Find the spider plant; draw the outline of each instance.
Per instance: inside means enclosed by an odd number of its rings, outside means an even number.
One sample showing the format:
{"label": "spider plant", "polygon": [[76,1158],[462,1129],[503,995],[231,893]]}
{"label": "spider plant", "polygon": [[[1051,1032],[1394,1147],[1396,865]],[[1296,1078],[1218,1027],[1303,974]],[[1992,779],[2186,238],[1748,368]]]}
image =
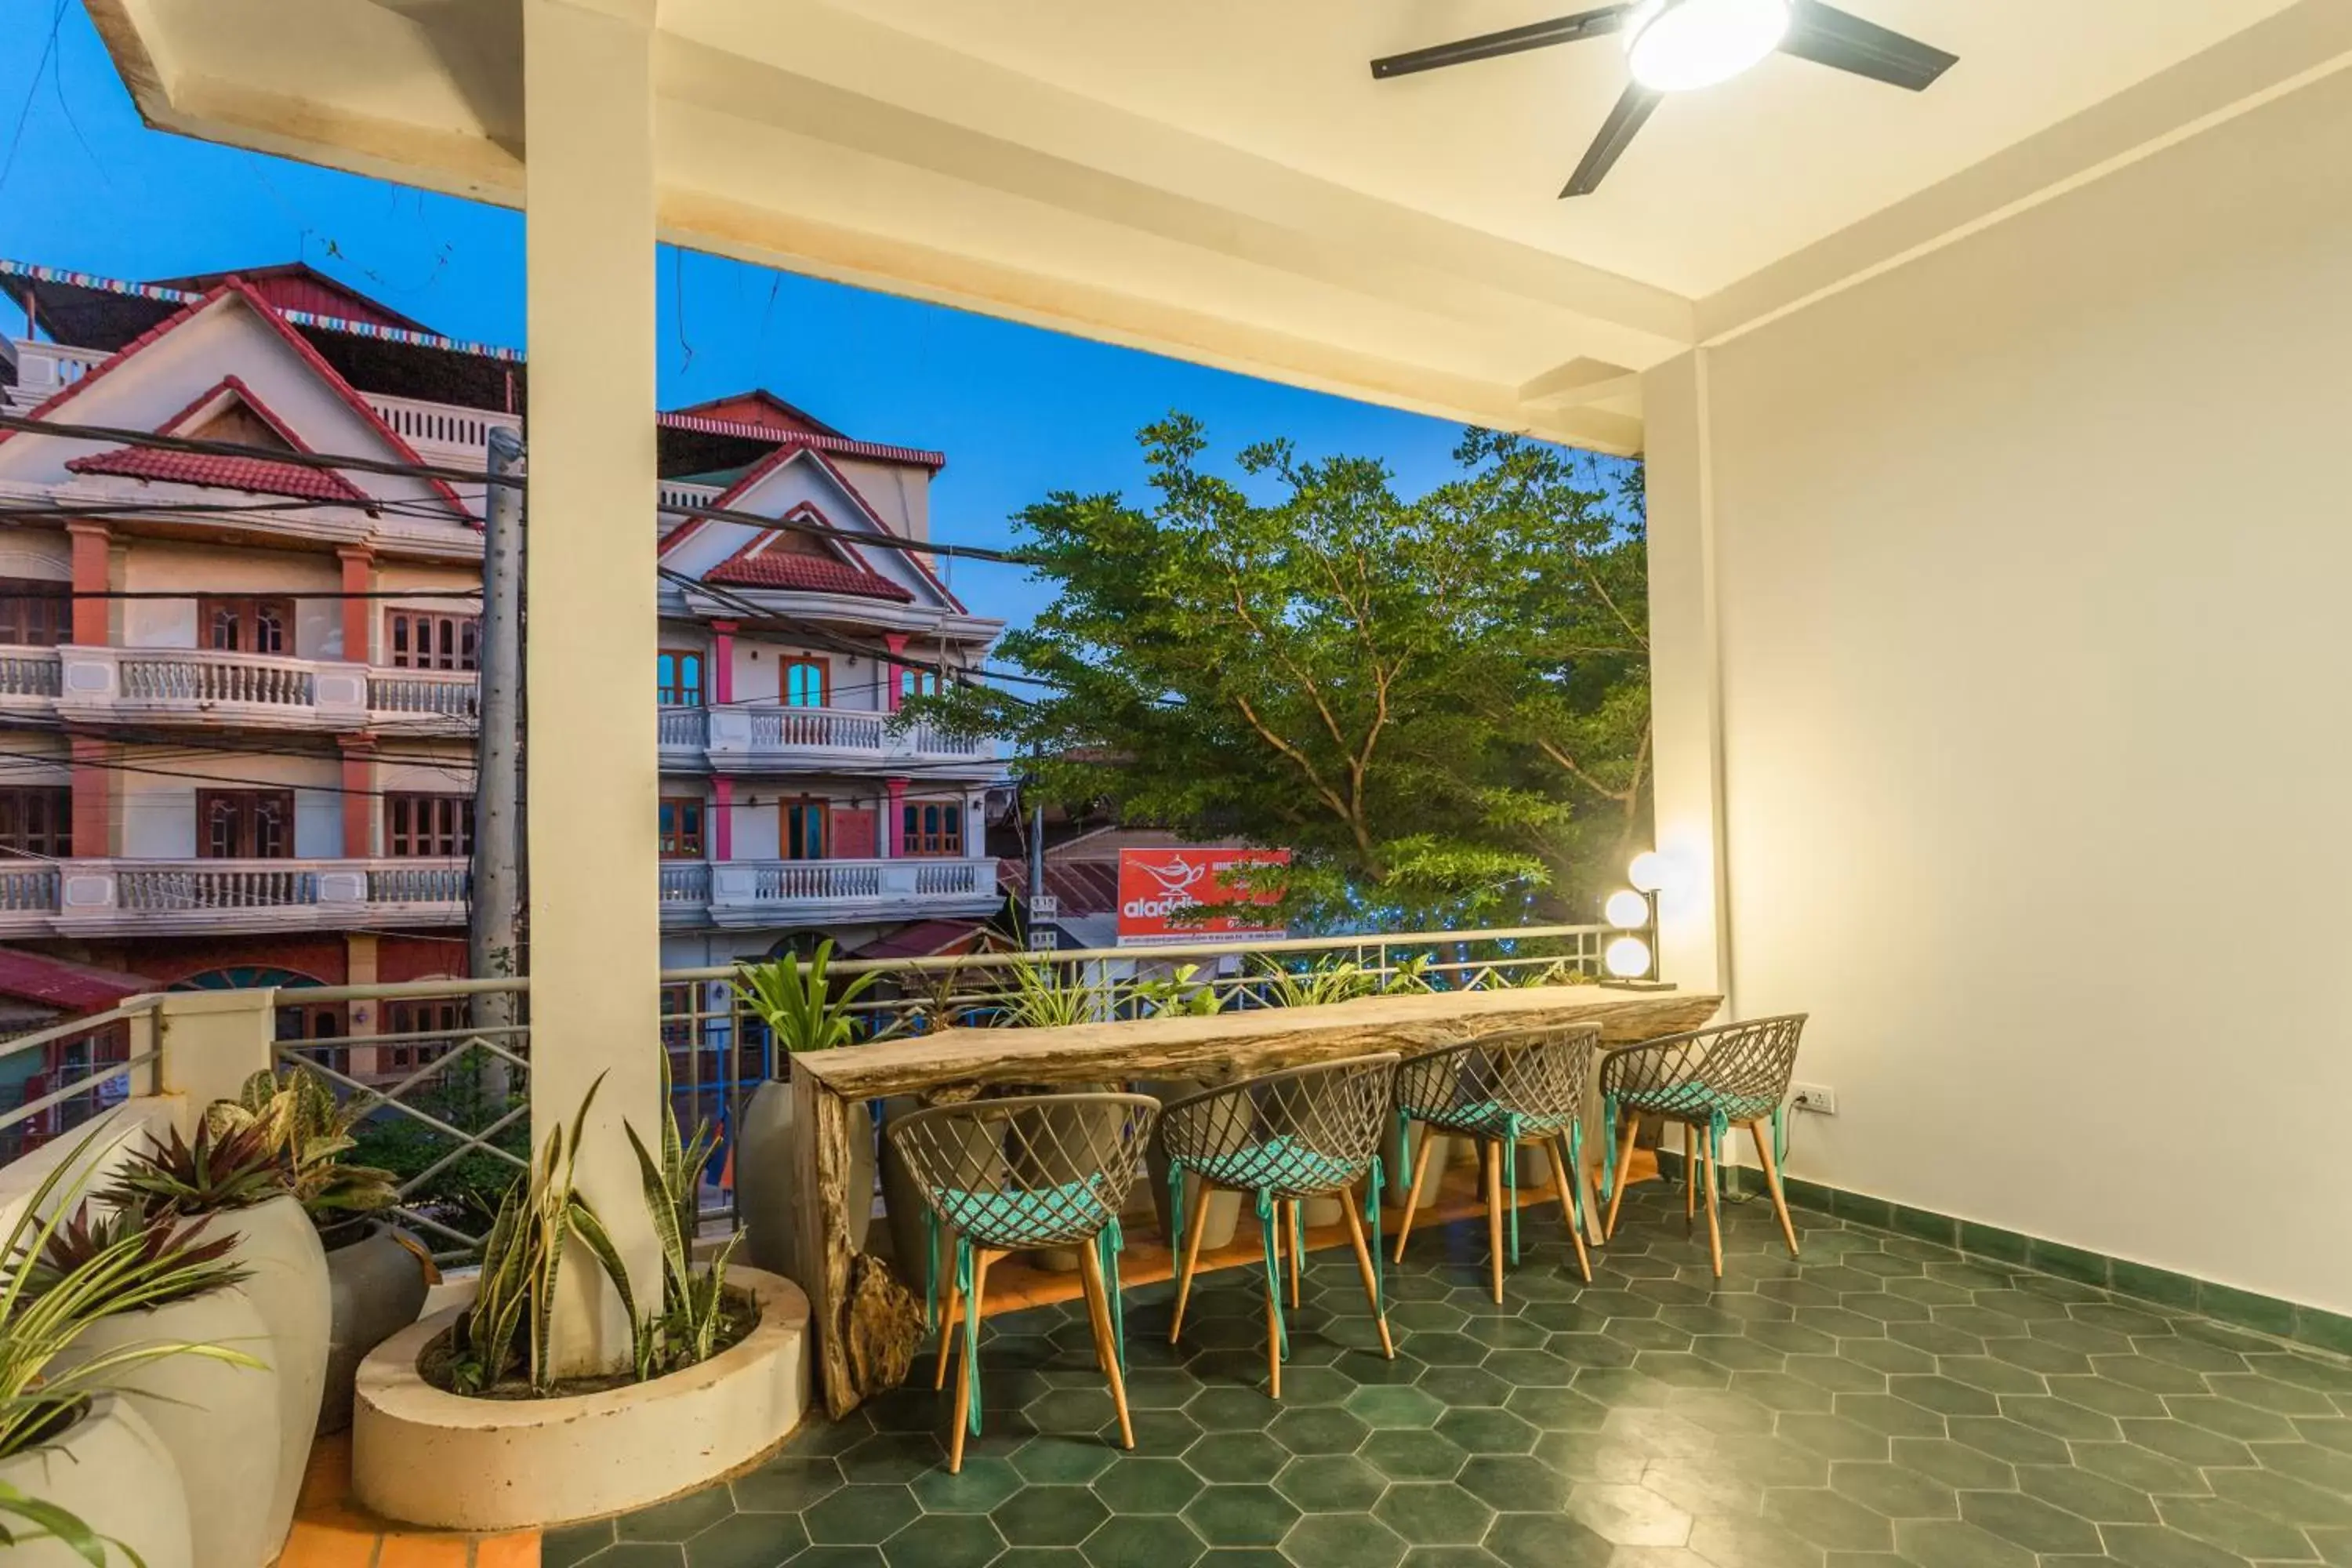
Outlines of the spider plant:
{"label": "spider plant", "polygon": [[1014,987],[997,1020],[1000,1026],[1031,1028],[1059,1026],[1091,1022],[1097,1015],[1100,998],[1097,990],[1074,974],[1066,979],[1057,966],[1042,960],[1026,960],[1012,965]]}
{"label": "spider plant", "polygon": [[287,1193],[289,1187],[268,1129],[257,1123],[241,1127],[225,1127],[208,1118],[198,1124],[193,1142],[173,1128],[167,1142],[155,1142],[131,1160],[101,1198],[119,1205],[139,1203],[157,1213],[192,1215],[255,1206]]}
{"label": "spider plant", "polygon": [[0,1482],[0,1547],[28,1545],[42,1540],[55,1540],[93,1568],[107,1568],[109,1545],[119,1548],[132,1568],[146,1568],[142,1558],[126,1544],[98,1533],[79,1517],[64,1509],[29,1496],[5,1482]]}
{"label": "spider plant", "polygon": [[836,987],[827,975],[835,944],[826,939],[805,962],[787,955],[763,963],[740,963],[733,988],[736,995],[770,1027],[778,1047],[787,1053],[833,1048],[853,1043],[860,1026],[853,1004],[879,978],[875,971],[863,973]]}
{"label": "spider plant", "polygon": [[345,1163],[342,1157],[357,1145],[351,1132],[364,1112],[364,1104],[341,1102],[325,1078],[308,1066],[295,1065],[279,1073],[264,1068],[247,1079],[236,1101],[216,1101],[206,1112],[207,1124],[227,1132],[257,1126],[265,1131],[288,1185],[317,1228],[326,1232],[395,1205],[399,1199],[397,1179],[391,1171]]}
{"label": "spider plant", "polygon": [[665,1052],[661,1075],[659,1156],[648,1150],[633,1125],[624,1125],[640,1167],[644,1193],[663,1258],[663,1304],[660,1317],[641,1327],[637,1354],[639,1378],[699,1363],[712,1355],[723,1321],[725,1268],[743,1233],[732,1235],[698,1275],[693,1268],[692,1247],[698,1226],[701,1176],[719,1142],[718,1131],[708,1120],[698,1121],[691,1136],[681,1140],[671,1107],[672,1083]]}
{"label": "spider plant", "polygon": [[574,1170],[587,1116],[604,1078],[593,1082],[568,1130],[560,1124],[551,1131],[528,1173],[518,1177],[503,1197],[485,1243],[478,1296],[454,1326],[451,1378],[457,1392],[479,1394],[508,1379],[517,1365],[532,1391],[544,1395],[553,1388],[551,1325],[558,1279],[568,1240],[576,1237],[592,1253],[614,1288],[633,1325],[640,1321],[624,1264],[600,1218],[575,1189]]}
{"label": "spider plant", "polygon": [[1253,956],[1258,976],[1265,981],[1269,999],[1274,1005],[1287,1007],[1329,1005],[1375,994],[1382,988],[1381,975],[1350,960],[1319,963],[1298,971],[1288,968],[1276,960],[1261,954]]}
{"label": "spider plant", "polygon": [[[91,1395],[115,1386],[125,1374],[165,1356],[200,1354],[240,1366],[259,1367],[252,1357],[219,1346],[165,1341],[136,1342],[110,1349],[60,1369],[52,1364],[90,1322],[109,1315],[149,1307],[236,1282],[240,1273],[195,1238],[196,1226],[171,1229],[157,1242],[149,1226],[127,1226],[102,1239],[93,1236],[79,1202],[89,1181],[87,1158],[100,1132],[96,1129],[72,1147],[27,1199],[21,1215],[0,1246],[0,1458],[26,1451],[53,1436]],[[57,1270],[43,1266],[58,1237],[79,1222],[79,1232],[67,1246],[71,1266]]]}
{"label": "spider plant", "polygon": [[1389,975],[1379,986],[1381,994],[1392,995],[1433,993],[1439,988],[1439,977],[1432,971],[1433,958],[1429,953],[1416,953],[1391,966]]}

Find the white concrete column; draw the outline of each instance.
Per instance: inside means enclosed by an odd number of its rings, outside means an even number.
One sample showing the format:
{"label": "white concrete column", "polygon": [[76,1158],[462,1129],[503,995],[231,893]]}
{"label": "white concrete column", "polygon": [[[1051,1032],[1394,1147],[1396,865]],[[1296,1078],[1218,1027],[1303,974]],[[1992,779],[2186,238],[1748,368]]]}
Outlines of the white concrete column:
{"label": "white concrete column", "polygon": [[[654,0],[524,0],[529,403],[527,583],[530,615],[527,652],[532,1122],[535,1145],[572,1120],[593,1081],[604,1079],[579,1152],[578,1186],[615,1237],[641,1306],[659,1302],[659,1259],[623,1119],[651,1142],[658,1114],[657,733],[646,700],[656,660],[655,218],[651,35]],[[614,1367],[630,1357],[630,1328],[584,1248],[569,1251],[557,1325],[557,1363],[567,1372]]]}
{"label": "white concrete column", "polygon": [[1706,350],[1670,361],[1643,376],[1646,464],[1656,846],[1675,869],[1675,882],[1659,895],[1661,977],[1686,989],[1721,991],[1727,996],[1724,1017],[1733,1016],[1722,811],[1722,682],[1716,593],[1713,497],[1709,472]]}

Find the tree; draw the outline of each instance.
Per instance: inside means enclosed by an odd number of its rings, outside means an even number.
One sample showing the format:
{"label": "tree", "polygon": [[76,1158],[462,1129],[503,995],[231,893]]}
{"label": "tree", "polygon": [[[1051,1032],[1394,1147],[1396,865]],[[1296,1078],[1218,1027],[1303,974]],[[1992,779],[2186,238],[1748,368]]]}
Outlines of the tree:
{"label": "tree", "polygon": [[1615,482],[1590,461],[1516,437],[1474,430],[1457,450],[1462,477],[1419,500],[1399,498],[1383,464],[1354,456],[1307,461],[1283,440],[1245,447],[1234,479],[1208,470],[1203,426],[1174,415],[1140,433],[1155,500],[1141,508],[1115,494],[1055,493],[1020,516],[1036,569],[1059,591],[1032,627],[1005,637],[998,656],[1042,684],[963,688],[924,701],[930,717],[1011,738],[1022,766],[1052,798],[1110,807],[1123,819],[1291,847],[1290,918],[1306,926],[1558,917],[1590,889],[1587,863],[1638,836],[1647,800],[1646,626],[1638,475]]}

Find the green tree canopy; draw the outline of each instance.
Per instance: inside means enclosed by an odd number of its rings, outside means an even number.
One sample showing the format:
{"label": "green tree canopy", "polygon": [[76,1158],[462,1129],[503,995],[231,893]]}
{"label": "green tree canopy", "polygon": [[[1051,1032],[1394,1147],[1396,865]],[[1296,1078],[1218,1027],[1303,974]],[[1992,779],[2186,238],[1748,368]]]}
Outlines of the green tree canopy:
{"label": "green tree canopy", "polygon": [[1141,431],[1154,499],[1143,507],[1115,494],[1055,493],[1021,514],[1029,551],[1058,595],[1032,627],[1007,635],[998,657],[1046,684],[957,689],[926,703],[935,716],[1011,738],[1022,766],[1051,797],[1202,835],[1229,835],[1294,850],[1290,912],[1302,924],[1582,917],[1599,876],[1613,879],[1645,828],[1649,774],[1645,563],[1638,468],[1490,432],[1467,432],[1455,453],[1461,475],[1419,500],[1398,496],[1384,464],[1361,457],[1304,460],[1283,440],[1244,448],[1234,478],[1210,470],[1201,423],[1179,415]]}

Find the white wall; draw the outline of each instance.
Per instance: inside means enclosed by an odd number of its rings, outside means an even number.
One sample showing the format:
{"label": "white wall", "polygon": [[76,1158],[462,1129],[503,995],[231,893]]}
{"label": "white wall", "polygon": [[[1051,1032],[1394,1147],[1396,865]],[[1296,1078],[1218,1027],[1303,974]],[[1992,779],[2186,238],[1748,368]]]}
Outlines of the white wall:
{"label": "white wall", "polygon": [[[2352,415],[2352,76],[2340,75],[1708,353],[1702,393],[1720,625],[1731,982],[1739,1013],[1811,1012],[1799,1078],[1836,1088],[1842,1116],[1799,1119],[1793,1170],[1816,1180],[2338,1310],[2352,1310],[2352,1252],[2339,1246],[2352,1077],[2345,980],[2352,941],[2351,530],[2341,500]],[[1660,708],[1698,700],[1688,679]]]}

